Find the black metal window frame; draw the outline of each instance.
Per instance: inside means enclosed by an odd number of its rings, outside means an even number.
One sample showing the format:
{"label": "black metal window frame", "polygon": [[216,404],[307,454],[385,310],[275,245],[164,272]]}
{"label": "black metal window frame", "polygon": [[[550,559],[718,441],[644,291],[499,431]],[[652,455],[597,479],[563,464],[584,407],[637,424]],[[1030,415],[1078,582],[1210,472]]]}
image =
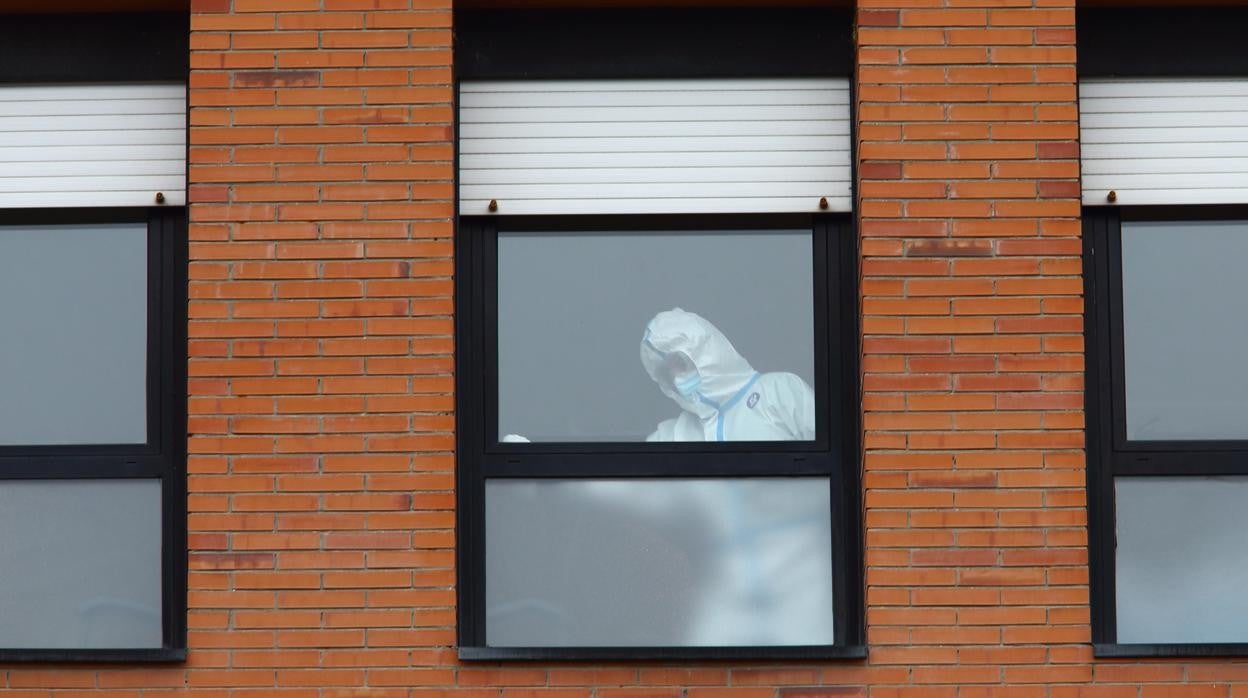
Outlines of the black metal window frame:
{"label": "black metal window frame", "polygon": [[[858,437],[856,243],[851,221],[844,215],[693,215],[685,216],[591,216],[462,218],[457,239],[457,288],[458,552],[459,656],[467,660],[602,659],[828,659],[865,657],[862,610]],[[552,231],[663,230],[810,229],[814,290],[816,440],[809,442],[639,443],[499,443],[497,430],[497,240],[499,232],[537,230]],[[817,646],[719,647],[496,647],[487,645],[485,622],[485,482],[497,478],[635,478],[762,477],[822,476],[830,479],[834,615],[834,644]]]}
{"label": "black metal window frame", "polygon": [[189,12],[105,12],[100,13],[0,14],[0,83],[88,83],[92,82],[185,81],[189,70]]}
{"label": "black metal window frame", "polygon": [[1134,440],[1127,438],[1122,275],[1122,223],[1134,221],[1184,221],[1248,219],[1248,206],[1144,206],[1085,208],[1083,223],[1085,283],[1086,391],[1091,612],[1095,655],[1103,657],[1186,657],[1248,655],[1248,643],[1121,643],[1117,642],[1115,477],[1127,476],[1163,478],[1185,476],[1248,475],[1248,440]]}
{"label": "black metal window frame", "polygon": [[90,661],[97,662],[180,661],[186,658],[187,519],[186,450],[187,262],[187,211],[184,207],[139,209],[23,209],[0,211],[0,226],[90,224],[130,222],[147,225],[147,441],[140,444],[0,446],[0,480],[160,479],[162,495],[162,646],[130,649],[90,649],[0,648],[0,661]]}
{"label": "black metal window frame", "polygon": [[1077,72],[1082,77],[1233,77],[1248,74],[1248,56],[1242,49],[1244,28],[1248,25],[1248,7],[1195,3],[1174,2],[1166,6],[1149,6],[1139,2],[1135,6],[1078,8],[1076,16],[1077,44]]}
{"label": "black metal window frame", "polygon": [[852,9],[829,7],[686,7],[504,8],[455,10],[455,72],[460,79],[491,80],[541,79],[726,78],[850,76],[854,67]]}

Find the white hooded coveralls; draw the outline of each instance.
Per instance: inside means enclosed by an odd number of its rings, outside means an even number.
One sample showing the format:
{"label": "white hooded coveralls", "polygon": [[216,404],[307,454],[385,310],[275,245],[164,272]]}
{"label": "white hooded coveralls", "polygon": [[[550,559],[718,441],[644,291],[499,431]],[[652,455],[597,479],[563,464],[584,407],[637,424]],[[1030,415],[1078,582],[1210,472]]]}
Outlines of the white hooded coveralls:
{"label": "white hooded coveralls", "polygon": [[[744,441],[814,440],[815,436],[815,417],[814,392],[799,376],[785,372],[758,373],[735,349],[727,338],[711,323],[697,314],[677,308],[657,314],[647,325],[641,344],[641,362],[663,393],[684,409],[678,417],[662,421],[646,441]],[[701,379],[696,391],[687,398],[677,390],[665,360],[673,353],[681,353],[693,363]]]}

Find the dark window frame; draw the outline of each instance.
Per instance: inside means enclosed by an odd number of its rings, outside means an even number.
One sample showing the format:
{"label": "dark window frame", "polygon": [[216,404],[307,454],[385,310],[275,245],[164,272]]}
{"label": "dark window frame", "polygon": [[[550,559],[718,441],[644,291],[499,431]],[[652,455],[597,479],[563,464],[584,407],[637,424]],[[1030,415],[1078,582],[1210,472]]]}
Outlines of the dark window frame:
{"label": "dark window frame", "polygon": [[1248,72],[1248,55],[1241,49],[1243,28],[1248,25],[1248,7],[1237,6],[1189,5],[1177,2],[1167,6],[1082,7],[1076,10],[1077,73],[1082,77],[1211,77],[1242,76]]}
{"label": "dark window frame", "polygon": [[0,82],[25,84],[166,81],[185,82],[189,71],[190,13],[184,12],[122,12],[31,14],[0,14]]}
{"label": "dark window frame", "polygon": [[853,10],[833,7],[772,7],[760,2],[761,7],[627,7],[519,9],[505,8],[456,10],[455,16],[455,68],[458,78],[478,80],[565,79],[821,77],[853,74]]}
{"label": "dark window frame", "polygon": [[187,558],[186,409],[187,303],[187,215],[185,207],[137,209],[88,208],[80,209],[13,209],[0,211],[0,225],[41,225],[131,222],[147,224],[148,255],[147,314],[147,384],[148,436],[145,444],[0,446],[0,480],[96,479],[160,479],[162,490],[162,647],[120,649],[82,649],[0,648],[0,661],[83,661],[116,662],[149,661],[163,662],[180,661],[186,659]]}
{"label": "dark window frame", "polygon": [[[456,311],[459,529],[458,640],[461,660],[601,659],[824,659],[864,657],[858,455],[857,299],[856,240],[849,215],[786,215],[478,217],[461,218],[457,243]],[[767,229],[811,229],[814,284],[815,364],[817,438],[813,442],[573,443],[502,444],[497,442],[496,275],[494,251],[499,231],[540,229],[557,231]],[[487,478],[629,478],[764,477],[820,476],[830,478],[833,552],[834,644],[817,646],[715,647],[491,647],[485,634],[485,554],[484,503]]]}
{"label": "dark window frame", "polygon": [[1086,392],[1091,613],[1094,651],[1097,657],[1191,657],[1248,655],[1248,643],[1121,643],[1117,642],[1115,476],[1164,477],[1248,474],[1248,440],[1128,440],[1126,432],[1121,233],[1123,221],[1180,221],[1248,219],[1248,206],[1143,206],[1139,207],[1085,207],[1083,223],[1085,278]]}

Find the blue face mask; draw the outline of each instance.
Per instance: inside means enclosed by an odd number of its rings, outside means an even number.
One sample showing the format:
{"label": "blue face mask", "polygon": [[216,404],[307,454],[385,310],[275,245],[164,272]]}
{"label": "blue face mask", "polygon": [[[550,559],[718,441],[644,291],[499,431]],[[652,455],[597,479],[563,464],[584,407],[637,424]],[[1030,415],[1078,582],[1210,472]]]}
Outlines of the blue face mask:
{"label": "blue face mask", "polygon": [[693,372],[676,380],[674,387],[683,397],[688,398],[694,395],[701,383],[701,377],[699,373]]}

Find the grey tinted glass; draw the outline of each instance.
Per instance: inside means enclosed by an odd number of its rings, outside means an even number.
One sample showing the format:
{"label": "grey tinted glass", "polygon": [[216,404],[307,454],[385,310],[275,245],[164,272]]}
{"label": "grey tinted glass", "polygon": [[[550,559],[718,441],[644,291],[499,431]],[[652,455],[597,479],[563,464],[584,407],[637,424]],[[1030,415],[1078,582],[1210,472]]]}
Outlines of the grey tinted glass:
{"label": "grey tinted glass", "polygon": [[1122,245],[1127,436],[1131,439],[1248,439],[1248,371],[1244,370],[1243,358],[1248,342],[1248,325],[1244,313],[1244,298],[1248,296],[1248,278],[1243,269],[1243,260],[1248,254],[1248,221],[1210,221],[1202,222],[1123,222]]}
{"label": "grey tinted glass", "polygon": [[1117,573],[1116,578],[1118,641],[1124,643],[1248,643],[1248,536],[1248,477],[1167,477],[1163,478],[1118,478],[1116,482],[1117,532]]}
{"label": "grey tinted glass", "polygon": [[[812,440],[814,427],[812,242],[810,230],[793,231],[527,233],[501,233],[498,242],[499,436],[512,441],[768,440]],[[667,374],[663,352],[672,360],[677,333],[698,337],[709,326],[723,339],[702,344],[702,356],[694,356],[701,383],[684,403],[668,385],[669,398],[659,383]],[[655,341],[652,365],[643,364],[642,339],[656,314],[678,308],[706,322],[687,329],[679,325],[701,321],[670,320]],[[720,425],[712,404],[720,405],[725,418]],[[755,370],[762,375],[754,385],[746,386]]]}
{"label": "grey tinted glass", "polygon": [[159,480],[44,480],[40,481],[0,481],[0,648],[40,649],[45,648],[152,648],[161,646],[161,492]]}
{"label": "grey tinted glass", "polygon": [[832,644],[833,634],[829,482],[820,478],[767,479],[645,480],[491,480],[486,485],[486,542],[487,645],[500,647],[547,646],[752,646]]}
{"label": "grey tinted glass", "polygon": [[145,223],[130,224],[71,226],[0,226],[0,353],[0,445],[103,444],[146,442],[146,389],[147,235]]}

